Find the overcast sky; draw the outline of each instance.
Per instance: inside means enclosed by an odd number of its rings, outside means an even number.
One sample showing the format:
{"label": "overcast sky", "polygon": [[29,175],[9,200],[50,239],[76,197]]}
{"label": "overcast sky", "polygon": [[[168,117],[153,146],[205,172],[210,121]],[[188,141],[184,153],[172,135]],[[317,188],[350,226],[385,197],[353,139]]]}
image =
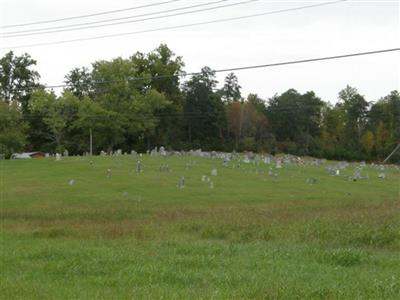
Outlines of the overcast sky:
{"label": "overcast sky", "polygon": [[[324,6],[228,22],[80,42],[13,49],[13,46],[65,40],[108,34],[137,31],[219,19],[308,5],[331,1],[280,1],[261,0],[211,11],[107,27],[26,37],[0,38],[0,57],[12,49],[17,54],[28,53],[36,60],[42,83],[50,85],[62,83],[66,73],[74,67],[87,66],[97,60],[110,59],[121,56],[126,58],[137,51],[146,52],[153,50],[161,43],[165,43],[178,55],[183,56],[187,73],[197,71],[206,65],[216,69],[271,63],[292,60],[400,47],[399,1],[350,1]],[[400,87],[400,52],[368,56],[236,72],[242,87],[242,94],[255,93],[265,99],[293,87],[301,92],[312,90],[325,101],[336,102],[338,92],[348,84],[355,87],[370,101],[374,101]],[[162,2],[164,0],[120,0],[116,1],[96,0],[0,0],[0,26],[68,17]],[[210,2],[214,0],[181,0],[173,3],[101,16],[25,27],[1,28],[1,33],[130,16]],[[242,2],[246,0],[229,0],[202,8]],[[222,82],[225,74],[219,74],[218,79]]]}

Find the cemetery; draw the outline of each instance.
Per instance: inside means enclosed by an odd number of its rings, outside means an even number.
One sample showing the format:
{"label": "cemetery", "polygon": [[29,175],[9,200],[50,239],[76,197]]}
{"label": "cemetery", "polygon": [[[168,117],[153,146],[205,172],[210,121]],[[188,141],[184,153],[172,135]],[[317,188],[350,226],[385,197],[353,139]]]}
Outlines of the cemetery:
{"label": "cemetery", "polygon": [[281,154],[232,153],[196,150],[186,151],[169,151],[161,147],[141,154],[134,150],[124,153],[119,149],[109,153],[102,151],[99,156],[72,156],[66,151],[37,160],[1,160],[1,230],[3,282],[7,282],[0,290],[2,297],[9,299],[18,292],[22,299],[75,298],[128,299],[144,298],[205,299],[328,299],[398,299],[400,292],[400,166],[357,162],[335,161]]}
{"label": "cemetery", "polygon": [[385,299],[400,300],[400,100],[398,63],[399,1],[274,1],[270,0],[162,1],[9,1],[0,3],[0,210],[0,300],[108,299]]}

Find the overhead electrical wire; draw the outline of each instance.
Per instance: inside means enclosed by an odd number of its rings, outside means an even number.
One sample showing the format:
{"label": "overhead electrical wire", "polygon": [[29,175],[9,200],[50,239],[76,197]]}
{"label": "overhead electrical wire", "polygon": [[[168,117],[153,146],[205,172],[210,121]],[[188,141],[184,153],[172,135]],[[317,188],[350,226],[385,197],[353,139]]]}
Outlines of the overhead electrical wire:
{"label": "overhead electrical wire", "polygon": [[295,11],[324,6],[331,5],[339,3],[349,1],[347,0],[339,0],[337,1],[327,2],[297,7],[277,10],[258,13],[235,17],[231,17],[227,18],[193,23],[180,25],[176,25],[172,26],[141,30],[132,32],[127,32],[110,34],[90,37],[84,38],[79,38],[67,40],[48,42],[30,44],[14,46],[10,47],[1,47],[0,49],[12,49],[43,46],[48,45],[64,44],[76,42],[93,40],[109,38],[125,36],[146,33],[168,30],[193,27],[203,25],[213,24],[245,19],[288,12]]}
{"label": "overhead electrical wire", "polygon": [[[181,14],[176,14],[165,16],[161,16],[153,18],[149,18],[138,20],[129,21],[98,25],[96,26],[86,26],[84,25],[90,25],[124,20],[160,14],[190,9],[191,8],[201,7],[224,2],[230,1],[232,0],[217,0],[219,1],[214,1],[193,5],[171,9],[154,12],[147,13],[136,15],[102,20],[89,22],[72,24],[60,26],[42,28],[26,30],[0,33],[6,37],[13,37],[20,36],[33,35],[56,32],[70,31],[82,29],[94,28],[115,25],[123,24],[142,21],[150,20],[158,18],[164,18],[166,17],[179,15]],[[232,6],[245,3],[234,3],[227,6]],[[249,2],[260,1],[258,0],[245,1]],[[204,10],[192,11],[195,12],[199,12]],[[226,6],[217,7],[217,8],[227,7]],[[85,26],[81,27],[78,26]],[[73,27],[80,27],[76,28]],[[56,30],[61,29],[63,30]]]}
{"label": "overhead electrical wire", "polygon": [[182,0],[168,0],[170,1],[166,1],[149,4],[138,6],[126,8],[107,11],[89,14],[84,15],[74,16],[62,18],[47,20],[31,22],[27,23],[17,24],[13,24],[0,26],[0,28],[5,28],[20,27],[34,25],[42,24],[59,22],[64,21],[77,19],[86,18],[97,16],[117,13],[122,12],[139,9],[157,6],[167,4],[169,3],[181,1]]}
{"label": "overhead electrical wire", "polygon": [[[3,38],[11,38],[25,36],[29,36],[47,34],[63,32],[72,31],[82,30],[95,28],[106,27],[125,24],[142,22],[152,20],[167,18],[177,16],[185,15],[202,12],[209,11],[229,7],[252,3],[261,0],[248,0],[246,1],[229,4],[222,5],[214,7],[209,8],[205,8],[191,11],[177,13],[165,15],[146,18],[134,20],[117,22],[106,24],[87,26],[75,28],[47,31],[31,33],[27,33],[15,35],[3,36]],[[205,4],[190,6],[183,8],[177,10],[185,9],[200,6],[204,6]],[[222,1],[211,2],[206,4],[208,5],[227,1],[229,0],[220,0]]]}
{"label": "overhead electrical wire", "polygon": [[[214,73],[218,73],[238,71],[253,69],[272,67],[288,65],[307,63],[321,61],[332,60],[353,57],[370,55],[386,53],[400,51],[400,46],[399,48],[395,48],[376,50],[369,51],[365,52],[361,52],[322,57],[288,61],[255,65],[239,67],[235,67],[222,69],[212,70]],[[157,80],[161,79],[191,76],[200,75],[202,72],[193,72],[189,73],[184,73],[173,75],[161,75],[157,76],[137,77],[132,77],[122,80],[95,81],[91,82],[92,84],[96,85],[119,82],[129,82],[147,80]],[[66,88],[72,86],[69,84],[61,84],[59,85],[44,85],[40,87],[46,89],[62,88]],[[22,88],[17,90],[31,90],[36,88]]]}
{"label": "overhead electrical wire", "polygon": [[[400,51],[400,48],[387,49],[331,56],[291,61],[241,67],[213,70],[215,73],[253,69],[312,62],[375,54]],[[336,1],[281,10],[261,13],[257,14],[198,23],[181,25],[179,26],[154,29],[149,31],[145,31],[119,34],[116,36],[171,29],[185,27],[222,22],[247,18],[276,13],[281,13],[287,11],[291,11],[349,1],[347,0]],[[159,14],[168,12],[181,10],[224,2],[230,0],[222,0],[213,2],[181,8],[146,14],[85,23],[54,27],[51,28],[60,28],[76,26],[80,26],[86,24],[95,24],[109,22],[116,20],[128,19],[148,15]],[[92,84],[103,84],[115,82],[125,82],[145,80],[154,80],[166,78],[190,76],[202,74],[200,72],[194,72],[190,73],[185,73],[174,75],[164,75],[149,77],[133,77],[122,80],[116,80],[96,82],[92,82]],[[191,112],[187,113],[170,113],[151,115],[151,117],[179,117],[187,119],[200,119],[210,115],[216,115],[212,112]],[[186,14],[242,4],[253,2],[259,0],[249,0],[249,1],[192,11],[182,13],[156,17],[152,18],[148,18],[149,20],[153,19],[169,17],[177,15]],[[36,33],[39,34],[75,30],[107,26],[135,22],[143,21],[147,19],[127,22],[123,22],[65,30]],[[69,19],[87,17],[91,16],[118,12],[123,10],[112,11],[94,14],[39,22],[44,23],[56,22]],[[174,0],[137,7],[134,8],[139,8],[152,6],[175,2],[181,0]],[[64,85],[42,86],[41,87],[47,89],[65,87],[70,87],[69,83]],[[275,110],[289,111],[300,107],[294,106],[283,108],[271,108]],[[29,25],[34,23],[4,26],[0,28]],[[93,115],[92,117],[97,117],[101,118],[110,116]],[[104,38],[109,36],[102,36],[100,37],[93,37],[88,39]],[[31,113],[30,116],[39,116],[39,114]],[[36,29],[38,30],[46,30],[50,28]],[[57,43],[71,42],[69,41],[61,41]],[[30,30],[24,32],[31,32],[37,30]],[[141,117],[146,118],[145,114]],[[315,105],[307,105],[312,107]]]}

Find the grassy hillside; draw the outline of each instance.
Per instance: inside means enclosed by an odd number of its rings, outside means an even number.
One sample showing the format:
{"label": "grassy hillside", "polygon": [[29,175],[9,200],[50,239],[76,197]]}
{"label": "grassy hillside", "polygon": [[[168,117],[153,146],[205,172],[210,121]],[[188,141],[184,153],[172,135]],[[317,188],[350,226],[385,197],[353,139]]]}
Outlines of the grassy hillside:
{"label": "grassy hillside", "polygon": [[[192,157],[142,157],[144,171],[139,174],[135,172],[137,156],[111,157],[78,158],[72,157],[57,161],[53,159],[18,161],[1,161],[1,276],[0,299],[56,299],[201,298],[205,299],[260,298],[302,299],[307,298],[338,298],[399,299],[400,292],[400,170],[393,167],[385,171],[386,179],[378,179],[379,168],[368,166],[361,173],[368,174],[369,179],[354,181],[346,179],[353,174],[354,167],[350,166],[338,176],[329,176],[324,168],[333,162],[318,166],[284,165],[282,169],[273,170],[277,177],[268,175],[269,166],[231,162],[224,168],[221,160]],[[161,164],[168,164],[171,172],[160,172]],[[209,175],[213,167],[219,171],[217,176]],[[184,189],[178,186],[183,175],[185,183]],[[214,185],[201,179],[205,174]],[[107,177],[107,169],[111,169],[112,176]]]}

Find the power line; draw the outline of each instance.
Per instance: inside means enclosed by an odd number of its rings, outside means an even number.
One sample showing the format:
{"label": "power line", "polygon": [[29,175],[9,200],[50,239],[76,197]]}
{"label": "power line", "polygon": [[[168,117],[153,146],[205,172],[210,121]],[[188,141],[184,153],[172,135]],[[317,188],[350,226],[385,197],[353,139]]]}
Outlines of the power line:
{"label": "power line", "polygon": [[22,45],[10,47],[1,47],[0,49],[13,49],[29,47],[35,47],[40,46],[62,44],[69,43],[92,40],[108,38],[147,33],[175,29],[192,27],[211,24],[220,23],[251,18],[282,13],[307,9],[317,7],[330,5],[348,1],[350,0],[337,0],[339,1],[328,2],[309,5],[291,8],[276,10],[242,16],[214,20],[194,23],[164,27],[138,31],[103,35],[85,38],[81,38],[66,40],[50,42],[38,43]]}
{"label": "power line", "polygon": [[[220,0],[204,3],[188,6],[172,9],[142,14],[130,16],[122,17],[90,22],[74,24],[59,26],[43,28],[27,30],[10,32],[5,32],[1,34],[8,35],[3,38],[35,35],[48,33],[70,31],[108,26],[130,23],[143,21],[172,16],[180,15],[181,14],[176,14],[143,19],[130,21],[120,22],[108,24],[104,24],[95,26],[88,26],[76,28],[70,28],[80,26],[96,24],[105,23],[124,20],[131,19],[148,16],[171,12],[184,10],[192,8],[201,7],[219,3],[229,1],[231,0]],[[234,3],[226,6],[232,6],[244,3]],[[258,0],[245,1],[249,2],[260,1]],[[202,11],[204,10],[192,11],[195,12]],[[55,29],[64,29],[62,30],[53,30]],[[212,8],[205,10],[211,10]]]}
{"label": "power line", "polygon": [[[46,34],[57,33],[61,32],[82,30],[95,28],[106,27],[125,24],[142,22],[152,20],[168,18],[176,16],[186,15],[201,12],[214,10],[223,8],[236,6],[251,3],[260,0],[249,0],[247,1],[241,2],[223,5],[215,7],[201,9],[190,11],[171,14],[140,19],[136,20],[124,21],[107,24],[96,25],[65,29],[39,32],[28,33],[12,35],[3,36],[3,38],[11,38],[25,36],[29,36]],[[217,3],[222,2],[229,1],[227,0],[220,0],[220,1],[205,3],[207,4],[202,4],[171,10],[170,11],[187,9],[189,8],[208,5]]]}
{"label": "power line", "polygon": [[390,52],[399,51],[400,49],[400,48],[393,48],[391,49],[387,49],[379,50],[364,52],[355,53],[324,57],[299,60],[284,62],[275,63],[259,65],[233,68],[216,70],[215,72],[220,72],[237,71],[251,69],[261,68],[286,65],[312,62],[337,59],[344,58],[359,56],[369,55]]}
{"label": "power line", "polygon": [[63,21],[90,17],[104,15],[122,12],[139,9],[144,8],[157,6],[166,4],[174,2],[181,1],[182,0],[168,0],[170,1],[156,2],[158,3],[149,4],[138,6],[121,9],[114,10],[101,12],[90,14],[75,16],[68,17],[56,19],[47,20],[32,22],[19,24],[15,24],[0,26],[0,28],[22,27],[23,26],[42,24],[49,23],[59,22]]}
{"label": "power line", "polygon": [[[213,72],[218,73],[238,71],[253,69],[272,67],[305,63],[338,59],[361,56],[371,55],[392,52],[400,51],[400,46],[399,48],[395,48],[376,50],[371,51],[346,54],[339,55],[305,59],[280,62],[264,64],[229,68],[213,70]],[[132,77],[122,80],[96,81],[90,82],[94,85],[105,84],[109,83],[122,82],[129,82],[145,80],[156,80],[168,78],[172,78],[190,76],[200,75],[202,71],[196,72],[184,73],[173,75],[165,75],[142,77]],[[45,89],[61,88],[66,87],[72,87],[68,84],[61,84],[59,85],[46,85],[41,87]],[[26,90],[26,88],[16,89],[19,90]]]}

